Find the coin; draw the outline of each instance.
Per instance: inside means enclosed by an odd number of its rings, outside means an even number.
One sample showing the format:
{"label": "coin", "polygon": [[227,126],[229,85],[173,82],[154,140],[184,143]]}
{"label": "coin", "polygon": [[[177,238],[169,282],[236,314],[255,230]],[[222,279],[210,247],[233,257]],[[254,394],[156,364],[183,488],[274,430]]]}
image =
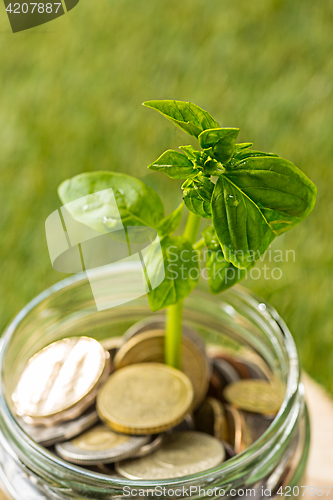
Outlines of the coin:
{"label": "coin", "polygon": [[245,368],[246,366],[246,368],[250,374],[247,378],[267,380],[271,380],[272,376],[271,373],[268,368],[265,364],[263,360],[261,360],[260,364],[250,361],[251,360],[242,359],[241,363],[242,363]]}
{"label": "coin", "polygon": [[208,357],[209,356],[214,359],[223,359],[233,366],[238,373],[240,378],[245,379],[252,378],[256,379],[271,380],[273,374],[261,356],[257,354],[248,348],[244,347],[240,348],[237,352],[230,348],[212,345],[207,346]]}
{"label": "coin", "polygon": [[225,449],[226,455],[226,460],[231,458],[235,456],[236,454],[235,450],[234,449],[231,445],[231,444],[226,441],[223,440],[222,442]]}
{"label": "coin", "polygon": [[104,349],[108,352],[110,356],[109,373],[111,373],[114,371],[113,362],[116,353],[119,348],[122,344],[122,337],[118,336],[117,337],[113,337],[105,339],[104,340],[100,342]]}
{"label": "coin", "polygon": [[268,414],[276,414],[278,411],[283,401],[280,389],[276,386],[265,380],[250,379],[248,380],[242,380],[229,385],[224,390],[224,397],[228,402],[237,408],[257,413]]}
{"label": "coin", "polygon": [[222,403],[218,400],[209,396],[202,404],[197,411],[195,415],[195,420],[196,430],[207,433],[214,436],[216,438],[222,440],[228,440],[228,430],[226,418],[224,410]]}
{"label": "coin", "polygon": [[[116,369],[129,365],[137,363],[152,362],[164,363],[164,346],[165,336],[163,330],[156,330],[138,334],[132,338],[124,345],[120,348],[115,357],[114,364]],[[194,393],[193,408],[197,408],[204,398],[207,392],[209,381],[209,366],[206,358],[196,345],[186,336],[182,338],[182,370],[189,378],[193,385]]]}
{"label": "coin", "polygon": [[117,337],[113,337],[107,338],[103,340],[100,342],[104,349],[109,352],[109,353],[112,359],[116,351],[120,346],[122,343],[122,337],[118,336]]}
{"label": "coin", "polygon": [[207,396],[210,396],[222,401],[223,401],[223,391],[226,386],[226,384],[225,380],[213,365],[213,368],[209,383],[208,391],[207,392]]}
{"label": "coin", "polygon": [[204,433],[192,431],[176,433],[166,436],[165,441],[160,449],[150,456],[134,460],[130,460],[116,464],[116,471],[123,476],[130,479],[163,479],[180,477],[201,472],[216,466],[224,460],[225,456],[225,451],[222,443],[215,438]]}
{"label": "coin", "polygon": [[245,379],[252,378],[250,369],[243,361],[239,359],[239,357],[235,355],[230,353],[229,350],[224,350],[222,349],[216,352],[215,351],[213,358],[219,360],[224,360],[235,369],[238,374],[239,378]]}
{"label": "coin", "polygon": [[239,358],[242,363],[247,367],[250,372],[250,378],[256,379],[260,379],[272,381],[273,375],[271,370],[261,356],[251,350],[247,348],[243,347],[239,353]]}
{"label": "coin", "polygon": [[240,377],[238,373],[234,367],[227,361],[223,359],[213,359],[213,364],[220,376],[224,379],[226,385],[227,384],[231,384],[240,380]]}
{"label": "coin", "polygon": [[[76,420],[82,416],[85,411],[93,405],[96,399],[97,394],[97,390],[93,390],[91,394],[81,402],[78,403],[71,408],[65,411],[49,417],[32,418],[26,415],[20,416],[21,420],[30,426],[40,428],[50,428],[65,422]],[[109,374],[109,365],[108,366],[107,371],[103,372],[103,376],[101,378],[101,383],[104,382]]]}
{"label": "coin", "polygon": [[90,465],[110,463],[127,458],[136,452],[150,441],[150,436],[130,436],[116,433],[104,425],[99,425],[70,441],[58,444],[55,447],[57,453],[63,458],[71,463]]}
{"label": "coin", "polygon": [[8,500],[8,497],[6,496],[5,495],[1,489],[0,492],[0,500]]}
{"label": "coin", "polygon": [[[161,330],[165,331],[165,326],[166,320],[165,316],[159,315],[154,315],[154,316],[146,318],[136,323],[126,331],[122,339],[123,339],[122,344],[124,344],[137,334],[155,330]],[[197,332],[193,329],[187,325],[183,323],[182,328],[182,335],[186,336],[195,343],[200,350],[204,353],[206,352],[205,343]]]}
{"label": "coin", "polygon": [[48,447],[60,442],[68,440],[73,438],[91,427],[99,421],[99,418],[95,409],[90,409],[81,416],[79,418],[58,424],[51,427],[33,426],[26,423],[20,419],[19,423],[26,433],[39,444]]}
{"label": "coin", "polygon": [[225,406],[227,420],[228,424],[228,443],[233,447],[236,454],[240,453],[247,449],[252,443],[252,439],[249,428],[247,426],[244,418],[240,411],[233,407],[228,405]]}
{"label": "coin", "polygon": [[193,389],[189,378],[181,372],[164,364],[154,363],[141,363],[121,368],[112,374],[99,392],[97,399],[97,410],[100,417],[109,427],[118,432],[129,434],[154,434],[165,431],[181,422],[191,406],[193,399]]}
{"label": "coin", "polygon": [[122,479],[123,477],[114,470],[113,464],[96,464],[98,465],[91,466],[87,466],[87,468],[91,471],[106,475],[114,479]]}
{"label": "coin", "polygon": [[131,455],[131,458],[137,458],[144,457],[151,454],[161,447],[163,443],[164,439],[164,434],[159,434],[155,436],[154,436],[150,442],[140,448],[138,451]]}
{"label": "coin", "polygon": [[40,351],[30,359],[20,378],[12,397],[17,414],[23,417],[29,417],[29,423],[37,425],[43,425],[43,418],[56,417],[52,423],[61,419],[65,420],[68,416],[72,417],[72,413],[66,416],[65,412],[72,409],[79,404],[81,413],[90,406],[96,396],[98,387],[107,373],[106,367],[109,356],[99,342],[91,338],[83,337],[74,337],[61,340],[51,344]]}
{"label": "coin", "polygon": [[253,441],[257,440],[268,428],[273,421],[274,417],[268,415],[264,415],[257,413],[242,411],[242,414],[249,429],[251,433]]}
{"label": "coin", "polygon": [[195,430],[194,418],[192,413],[187,413],[189,414],[185,415],[184,420],[179,424],[168,431],[169,432],[175,432],[184,431]]}

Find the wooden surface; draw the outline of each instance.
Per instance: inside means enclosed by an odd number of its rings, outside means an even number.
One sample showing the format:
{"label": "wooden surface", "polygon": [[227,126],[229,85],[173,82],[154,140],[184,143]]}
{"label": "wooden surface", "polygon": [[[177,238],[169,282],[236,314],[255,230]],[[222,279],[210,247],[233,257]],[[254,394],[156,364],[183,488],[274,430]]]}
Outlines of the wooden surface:
{"label": "wooden surface", "polygon": [[[305,485],[320,486],[332,486],[331,490],[328,497],[324,496],[322,498],[326,498],[333,499],[333,400],[328,396],[322,388],[306,375],[304,375],[303,380],[305,387],[311,422],[311,445]],[[319,498],[307,495],[307,500]]]}
{"label": "wooden surface", "polygon": [[[308,464],[307,475],[304,481],[304,485],[309,486],[332,486],[329,496],[326,496],[326,491],[321,498],[322,500],[326,499],[333,500],[333,400],[328,396],[322,388],[306,375],[303,378],[310,415],[312,433],[310,455]],[[308,494],[303,497],[306,500],[319,500],[319,496],[312,496]],[[0,500],[8,500],[1,491],[0,490]]]}

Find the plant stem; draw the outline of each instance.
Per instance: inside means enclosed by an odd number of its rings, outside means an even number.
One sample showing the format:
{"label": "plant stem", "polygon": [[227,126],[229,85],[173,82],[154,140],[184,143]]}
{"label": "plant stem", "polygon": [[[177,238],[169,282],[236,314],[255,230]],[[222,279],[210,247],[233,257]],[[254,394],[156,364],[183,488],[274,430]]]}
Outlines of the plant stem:
{"label": "plant stem", "polygon": [[196,250],[200,250],[205,247],[205,242],[204,238],[202,238],[196,242],[193,246],[194,249]]}
{"label": "plant stem", "polygon": [[194,244],[198,233],[199,227],[201,220],[201,218],[191,212],[189,212],[189,213],[185,229],[183,235],[183,236],[189,240],[192,245]]}
{"label": "plant stem", "polygon": [[181,349],[182,327],[183,305],[183,301],[179,301],[177,304],[172,305],[167,308],[166,330],[165,343],[165,363],[168,365],[181,370]]}
{"label": "plant stem", "polygon": [[[166,332],[165,343],[165,363],[168,365],[181,370],[181,349],[182,329],[183,307],[183,301],[179,301],[179,302],[167,308]],[[191,244],[194,244],[198,233],[201,218],[190,212],[189,213],[183,236],[189,240]]]}

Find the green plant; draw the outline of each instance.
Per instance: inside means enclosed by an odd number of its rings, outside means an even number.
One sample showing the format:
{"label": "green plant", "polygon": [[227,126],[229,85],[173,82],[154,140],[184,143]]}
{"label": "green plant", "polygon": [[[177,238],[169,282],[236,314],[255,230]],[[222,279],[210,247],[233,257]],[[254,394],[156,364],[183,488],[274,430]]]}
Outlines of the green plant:
{"label": "green plant", "polygon": [[[164,264],[166,274],[163,282],[148,294],[150,308],[155,311],[167,307],[166,344],[166,363],[180,368],[180,346],[182,327],[182,303],[199,281],[199,263],[198,252],[205,248],[206,265],[211,293],[219,293],[243,279],[246,273],[265,252],[275,237],[297,225],[313,210],[316,198],[316,187],[294,164],[274,154],[251,150],[252,143],[235,143],[240,129],[234,128],[221,128],[218,122],[208,113],[192,103],[177,101],[146,101],[145,106],[156,110],[185,132],[197,138],[201,149],[197,150],[192,146],[180,146],[181,151],[168,150],[147,168],[164,173],[171,178],[185,180],[182,186],[184,203],[189,212],[183,236],[171,236],[181,222],[183,203],[165,219],[163,204],[158,195],[141,181],[123,174],[108,172],[84,173],[62,183],[59,188],[59,196],[64,204],[77,200],[71,216],[97,230],[103,230],[105,223],[97,209],[84,210],[79,199],[89,194],[96,193],[109,188],[113,189],[123,226],[148,226],[156,229],[160,238],[164,262],[159,262],[156,254],[149,255],[149,266],[153,270]],[[212,225],[204,229],[202,237],[197,240],[201,218],[211,219]]]}

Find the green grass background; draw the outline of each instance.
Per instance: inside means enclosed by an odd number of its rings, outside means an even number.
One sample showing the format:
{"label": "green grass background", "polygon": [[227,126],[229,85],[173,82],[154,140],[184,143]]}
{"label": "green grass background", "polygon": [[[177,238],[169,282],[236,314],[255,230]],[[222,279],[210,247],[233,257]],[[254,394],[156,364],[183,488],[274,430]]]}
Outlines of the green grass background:
{"label": "green grass background", "polygon": [[285,319],[297,342],[303,366],[317,380],[333,392],[333,310],[332,295],[333,266],[332,237],[333,205],[333,39],[332,35],[333,1],[247,0],[81,0],[78,6],[68,14],[44,26],[12,35],[3,5],[0,6],[0,169],[1,181],[0,320],[2,328],[35,295],[64,276],[51,269],[44,232],[44,222],[48,215],[60,206],[55,189],[61,181],[80,172],[101,169],[121,171],[138,176],[157,189],[164,201],[168,211],[176,207],[182,197],[177,182],[147,171],[146,166],[158,157],[165,149],[188,143],[187,137],[152,111],[140,106],[143,100],[167,98],[193,101],[211,112],[223,126],[241,127],[241,141],[253,141],[258,149],[276,152],[294,162],[317,184],[319,192],[317,208],[303,224],[274,242],[273,250],[295,250],[295,261],[274,263],[266,256],[267,267],[281,267],[284,276],[279,280],[270,279],[250,280],[246,284],[273,304]]}

